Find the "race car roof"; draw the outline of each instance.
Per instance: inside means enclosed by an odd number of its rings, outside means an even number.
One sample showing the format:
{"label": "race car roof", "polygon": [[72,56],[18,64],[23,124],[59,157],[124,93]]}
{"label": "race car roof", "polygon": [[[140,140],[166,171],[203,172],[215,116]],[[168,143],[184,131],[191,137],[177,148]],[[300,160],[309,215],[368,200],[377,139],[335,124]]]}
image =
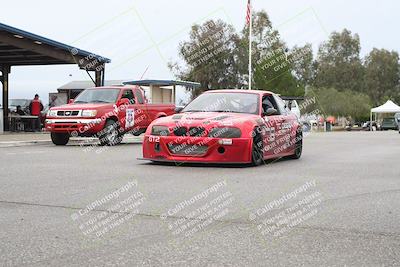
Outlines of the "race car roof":
{"label": "race car roof", "polygon": [[263,94],[266,93],[274,94],[273,92],[264,90],[257,90],[239,89],[220,89],[216,90],[211,90],[204,92],[207,93],[212,93],[216,92],[217,93],[222,92],[243,93]]}

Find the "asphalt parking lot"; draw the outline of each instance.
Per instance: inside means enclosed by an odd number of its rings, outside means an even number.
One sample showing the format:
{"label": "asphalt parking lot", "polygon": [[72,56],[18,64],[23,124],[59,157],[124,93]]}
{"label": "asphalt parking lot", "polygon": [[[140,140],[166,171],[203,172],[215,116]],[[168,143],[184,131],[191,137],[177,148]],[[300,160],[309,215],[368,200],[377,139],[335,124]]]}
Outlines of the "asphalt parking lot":
{"label": "asphalt parking lot", "polygon": [[[282,160],[258,167],[196,166],[157,165],[135,159],[141,156],[141,144],[123,144],[116,147],[96,148],[82,147],[75,143],[64,147],[58,147],[48,144],[1,148],[0,174],[0,246],[0,266],[80,266],[84,263],[94,266],[125,265],[225,266],[310,265],[316,266],[371,265],[398,265],[400,261],[400,136],[396,131],[383,132],[371,132],[316,133],[306,136],[302,158],[298,160]],[[316,196],[312,205],[308,202],[309,216],[298,213],[295,219],[290,213],[296,211],[295,203],[311,194]],[[118,222],[110,220],[94,228],[99,223],[90,219],[114,215],[118,218],[129,218]],[[279,233],[271,228],[275,219],[285,219],[278,229],[287,229]],[[111,194],[112,198],[90,210],[86,207]],[[291,195],[269,210],[262,211],[266,204]],[[214,220],[207,221],[208,216],[198,217],[211,207]],[[117,197],[112,194],[122,188],[127,190]],[[128,196],[133,196],[133,202],[120,202]],[[197,224],[201,224],[198,231],[190,231]],[[301,217],[297,224],[291,222]],[[98,229],[109,229],[99,233]],[[111,208],[111,204],[120,206]]]}

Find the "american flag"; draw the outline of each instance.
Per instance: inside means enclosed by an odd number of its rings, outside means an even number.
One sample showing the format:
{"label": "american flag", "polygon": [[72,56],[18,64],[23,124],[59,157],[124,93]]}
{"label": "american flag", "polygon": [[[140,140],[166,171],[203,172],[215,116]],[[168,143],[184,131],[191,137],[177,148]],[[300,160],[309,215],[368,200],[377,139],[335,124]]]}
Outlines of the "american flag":
{"label": "american flag", "polygon": [[251,5],[250,0],[248,0],[247,8],[246,19],[246,24],[248,25],[250,24],[251,14]]}

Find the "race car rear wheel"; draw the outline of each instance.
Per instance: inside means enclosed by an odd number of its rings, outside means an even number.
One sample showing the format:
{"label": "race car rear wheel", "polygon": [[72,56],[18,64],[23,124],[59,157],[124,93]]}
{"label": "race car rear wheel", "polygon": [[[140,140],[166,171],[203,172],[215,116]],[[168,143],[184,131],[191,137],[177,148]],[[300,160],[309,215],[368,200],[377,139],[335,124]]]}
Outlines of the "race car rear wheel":
{"label": "race car rear wheel", "polygon": [[67,133],[53,133],[52,131],[51,135],[51,139],[53,143],[53,144],[58,145],[66,145],[69,141],[70,135]]}
{"label": "race car rear wheel", "polygon": [[294,154],[289,158],[295,159],[299,159],[301,157],[302,153],[303,141],[303,137],[302,132],[298,132],[296,135],[295,151]]}
{"label": "race car rear wheel", "polygon": [[260,134],[258,134],[253,138],[252,153],[252,165],[256,166],[260,165],[264,162],[263,159],[263,142],[262,138]]}
{"label": "race car rear wheel", "polygon": [[115,120],[107,120],[105,125],[99,136],[99,140],[101,145],[104,145],[113,146],[118,144],[121,143],[123,136],[120,132],[119,122],[113,121]]}

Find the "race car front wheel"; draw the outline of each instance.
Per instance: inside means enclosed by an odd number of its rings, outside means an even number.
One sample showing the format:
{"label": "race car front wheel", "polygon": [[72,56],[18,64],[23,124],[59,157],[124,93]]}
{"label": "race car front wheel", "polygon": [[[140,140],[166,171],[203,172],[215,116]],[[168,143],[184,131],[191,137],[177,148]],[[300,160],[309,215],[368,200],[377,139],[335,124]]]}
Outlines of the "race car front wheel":
{"label": "race car front wheel", "polygon": [[253,138],[252,153],[252,165],[257,166],[262,164],[263,162],[263,142],[262,138],[260,134],[258,134]]}
{"label": "race car front wheel", "polygon": [[70,136],[68,133],[53,133],[52,131],[51,135],[51,139],[53,143],[53,144],[58,145],[66,145],[68,143]]}
{"label": "race car front wheel", "polygon": [[294,159],[298,159],[300,158],[302,154],[303,140],[303,136],[301,132],[299,132],[296,134],[296,138],[295,149],[294,153],[290,158]]}

